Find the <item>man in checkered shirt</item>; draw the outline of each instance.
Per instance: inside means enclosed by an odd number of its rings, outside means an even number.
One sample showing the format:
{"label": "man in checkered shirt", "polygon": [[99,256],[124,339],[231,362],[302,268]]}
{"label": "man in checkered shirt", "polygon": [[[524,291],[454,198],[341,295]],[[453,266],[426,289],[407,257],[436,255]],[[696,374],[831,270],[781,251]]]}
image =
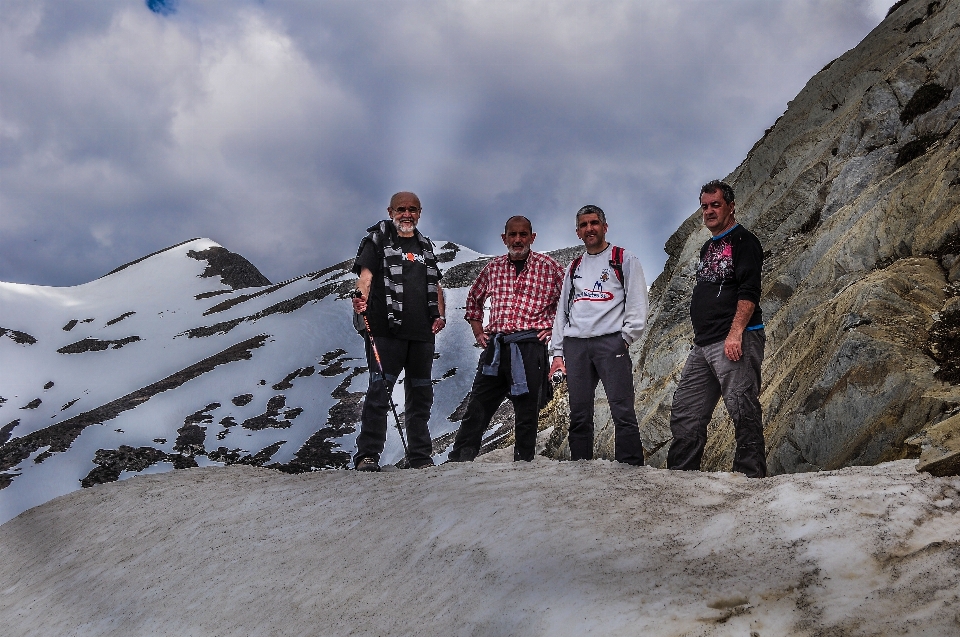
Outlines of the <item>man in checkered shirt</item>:
{"label": "man in checkered shirt", "polygon": [[[478,345],[483,348],[466,413],[449,456],[449,461],[473,461],[479,452],[483,433],[489,426],[493,415],[506,396],[513,402],[515,414],[515,460],[532,461],[535,453],[538,417],[542,392],[547,382],[547,342],[550,338],[564,276],[563,269],[557,261],[547,255],[530,251],[536,235],[528,218],[515,215],[507,221],[502,239],[508,250],[507,254],[493,259],[483,269],[468,293],[465,318],[470,323]],[[490,322],[483,327],[484,305],[490,300]]]}

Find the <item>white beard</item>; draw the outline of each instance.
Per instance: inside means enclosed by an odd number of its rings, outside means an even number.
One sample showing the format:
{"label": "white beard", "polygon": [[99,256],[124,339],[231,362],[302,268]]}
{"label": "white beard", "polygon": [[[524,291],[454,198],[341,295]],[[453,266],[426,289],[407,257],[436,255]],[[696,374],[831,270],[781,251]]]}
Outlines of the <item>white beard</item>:
{"label": "white beard", "polygon": [[395,221],[395,226],[399,232],[407,233],[412,232],[416,229],[417,225],[416,221],[400,221],[402,222]]}

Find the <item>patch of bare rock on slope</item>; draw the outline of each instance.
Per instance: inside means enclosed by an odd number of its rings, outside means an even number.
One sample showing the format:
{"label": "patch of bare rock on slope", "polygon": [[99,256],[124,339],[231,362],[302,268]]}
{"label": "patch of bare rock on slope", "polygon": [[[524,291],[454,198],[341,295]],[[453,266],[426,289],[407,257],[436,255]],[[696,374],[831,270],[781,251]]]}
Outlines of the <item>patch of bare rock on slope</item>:
{"label": "patch of bare rock on slope", "polygon": [[[159,393],[173,389],[221,365],[240,360],[249,360],[252,356],[252,350],[262,347],[269,335],[259,335],[229,347],[215,355],[204,359],[156,382],[89,411],[82,413],[56,424],[11,440],[0,446],[0,471],[8,471],[36,451],[48,447],[36,460],[41,461],[54,453],[65,452],[86,427],[111,420],[120,414],[136,407]],[[0,489],[6,487],[17,474],[0,473]]]}
{"label": "patch of bare rock on slope", "polygon": [[[737,220],[758,235],[765,249],[762,301],[767,337],[761,396],[770,470],[775,473],[818,470],[918,456],[931,439],[920,434],[950,419],[960,407],[960,381],[951,356],[960,342],[956,326],[960,276],[960,52],[960,2],[909,2],[900,5],[869,36],[814,76],[728,179],[737,191]],[[688,314],[698,249],[709,236],[695,212],[666,243],[667,265],[652,287],[649,328],[633,349],[638,416],[650,463],[663,467],[670,439],[669,409],[693,335]],[[709,426],[710,439],[704,458],[704,469],[729,470],[734,446],[733,427],[721,403]],[[613,458],[613,428],[604,399],[599,395],[597,456]]]}
{"label": "patch of bare rock on slope", "polygon": [[11,635],[300,635],[304,634],[456,636],[626,634],[657,636],[954,634],[958,628],[956,580],[960,577],[959,480],[917,473],[910,461],[756,480],[729,473],[672,472],[599,461],[559,463],[540,458],[531,463],[473,463],[394,473],[320,472],[290,475],[253,467],[204,468],[142,476],[75,492],[28,511],[0,527],[5,558],[0,564],[0,620]]}

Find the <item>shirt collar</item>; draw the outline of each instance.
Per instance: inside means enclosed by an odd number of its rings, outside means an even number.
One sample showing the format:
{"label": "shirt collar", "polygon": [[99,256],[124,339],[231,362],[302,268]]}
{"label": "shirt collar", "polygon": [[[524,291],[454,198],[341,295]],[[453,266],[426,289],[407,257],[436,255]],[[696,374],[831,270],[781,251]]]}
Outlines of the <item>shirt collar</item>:
{"label": "shirt collar", "polygon": [[717,236],[711,237],[711,240],[715,241],[719,240],[731,232],[739,226],[739,223],[735,223],[733,226],[726,231],[721,234]]}

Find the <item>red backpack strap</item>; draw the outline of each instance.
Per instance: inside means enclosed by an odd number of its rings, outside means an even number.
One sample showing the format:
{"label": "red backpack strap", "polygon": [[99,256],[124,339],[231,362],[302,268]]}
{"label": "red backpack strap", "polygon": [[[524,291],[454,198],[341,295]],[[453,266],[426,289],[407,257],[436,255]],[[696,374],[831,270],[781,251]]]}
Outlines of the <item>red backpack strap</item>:
{"label": "red backpack strap", "polygon": [[614,270],[619,282],[623,285],[624,278],[623,275],[623,259],[624,249],[613,245],[612,250],[611,258],[609,262],[610,265]]}
{"label": "red backpack strap", "polygon": [[582,260],[583,254],[579,255],[571,262],[569,272],[572,281],[573,276],[575,272],[579,266]]}

